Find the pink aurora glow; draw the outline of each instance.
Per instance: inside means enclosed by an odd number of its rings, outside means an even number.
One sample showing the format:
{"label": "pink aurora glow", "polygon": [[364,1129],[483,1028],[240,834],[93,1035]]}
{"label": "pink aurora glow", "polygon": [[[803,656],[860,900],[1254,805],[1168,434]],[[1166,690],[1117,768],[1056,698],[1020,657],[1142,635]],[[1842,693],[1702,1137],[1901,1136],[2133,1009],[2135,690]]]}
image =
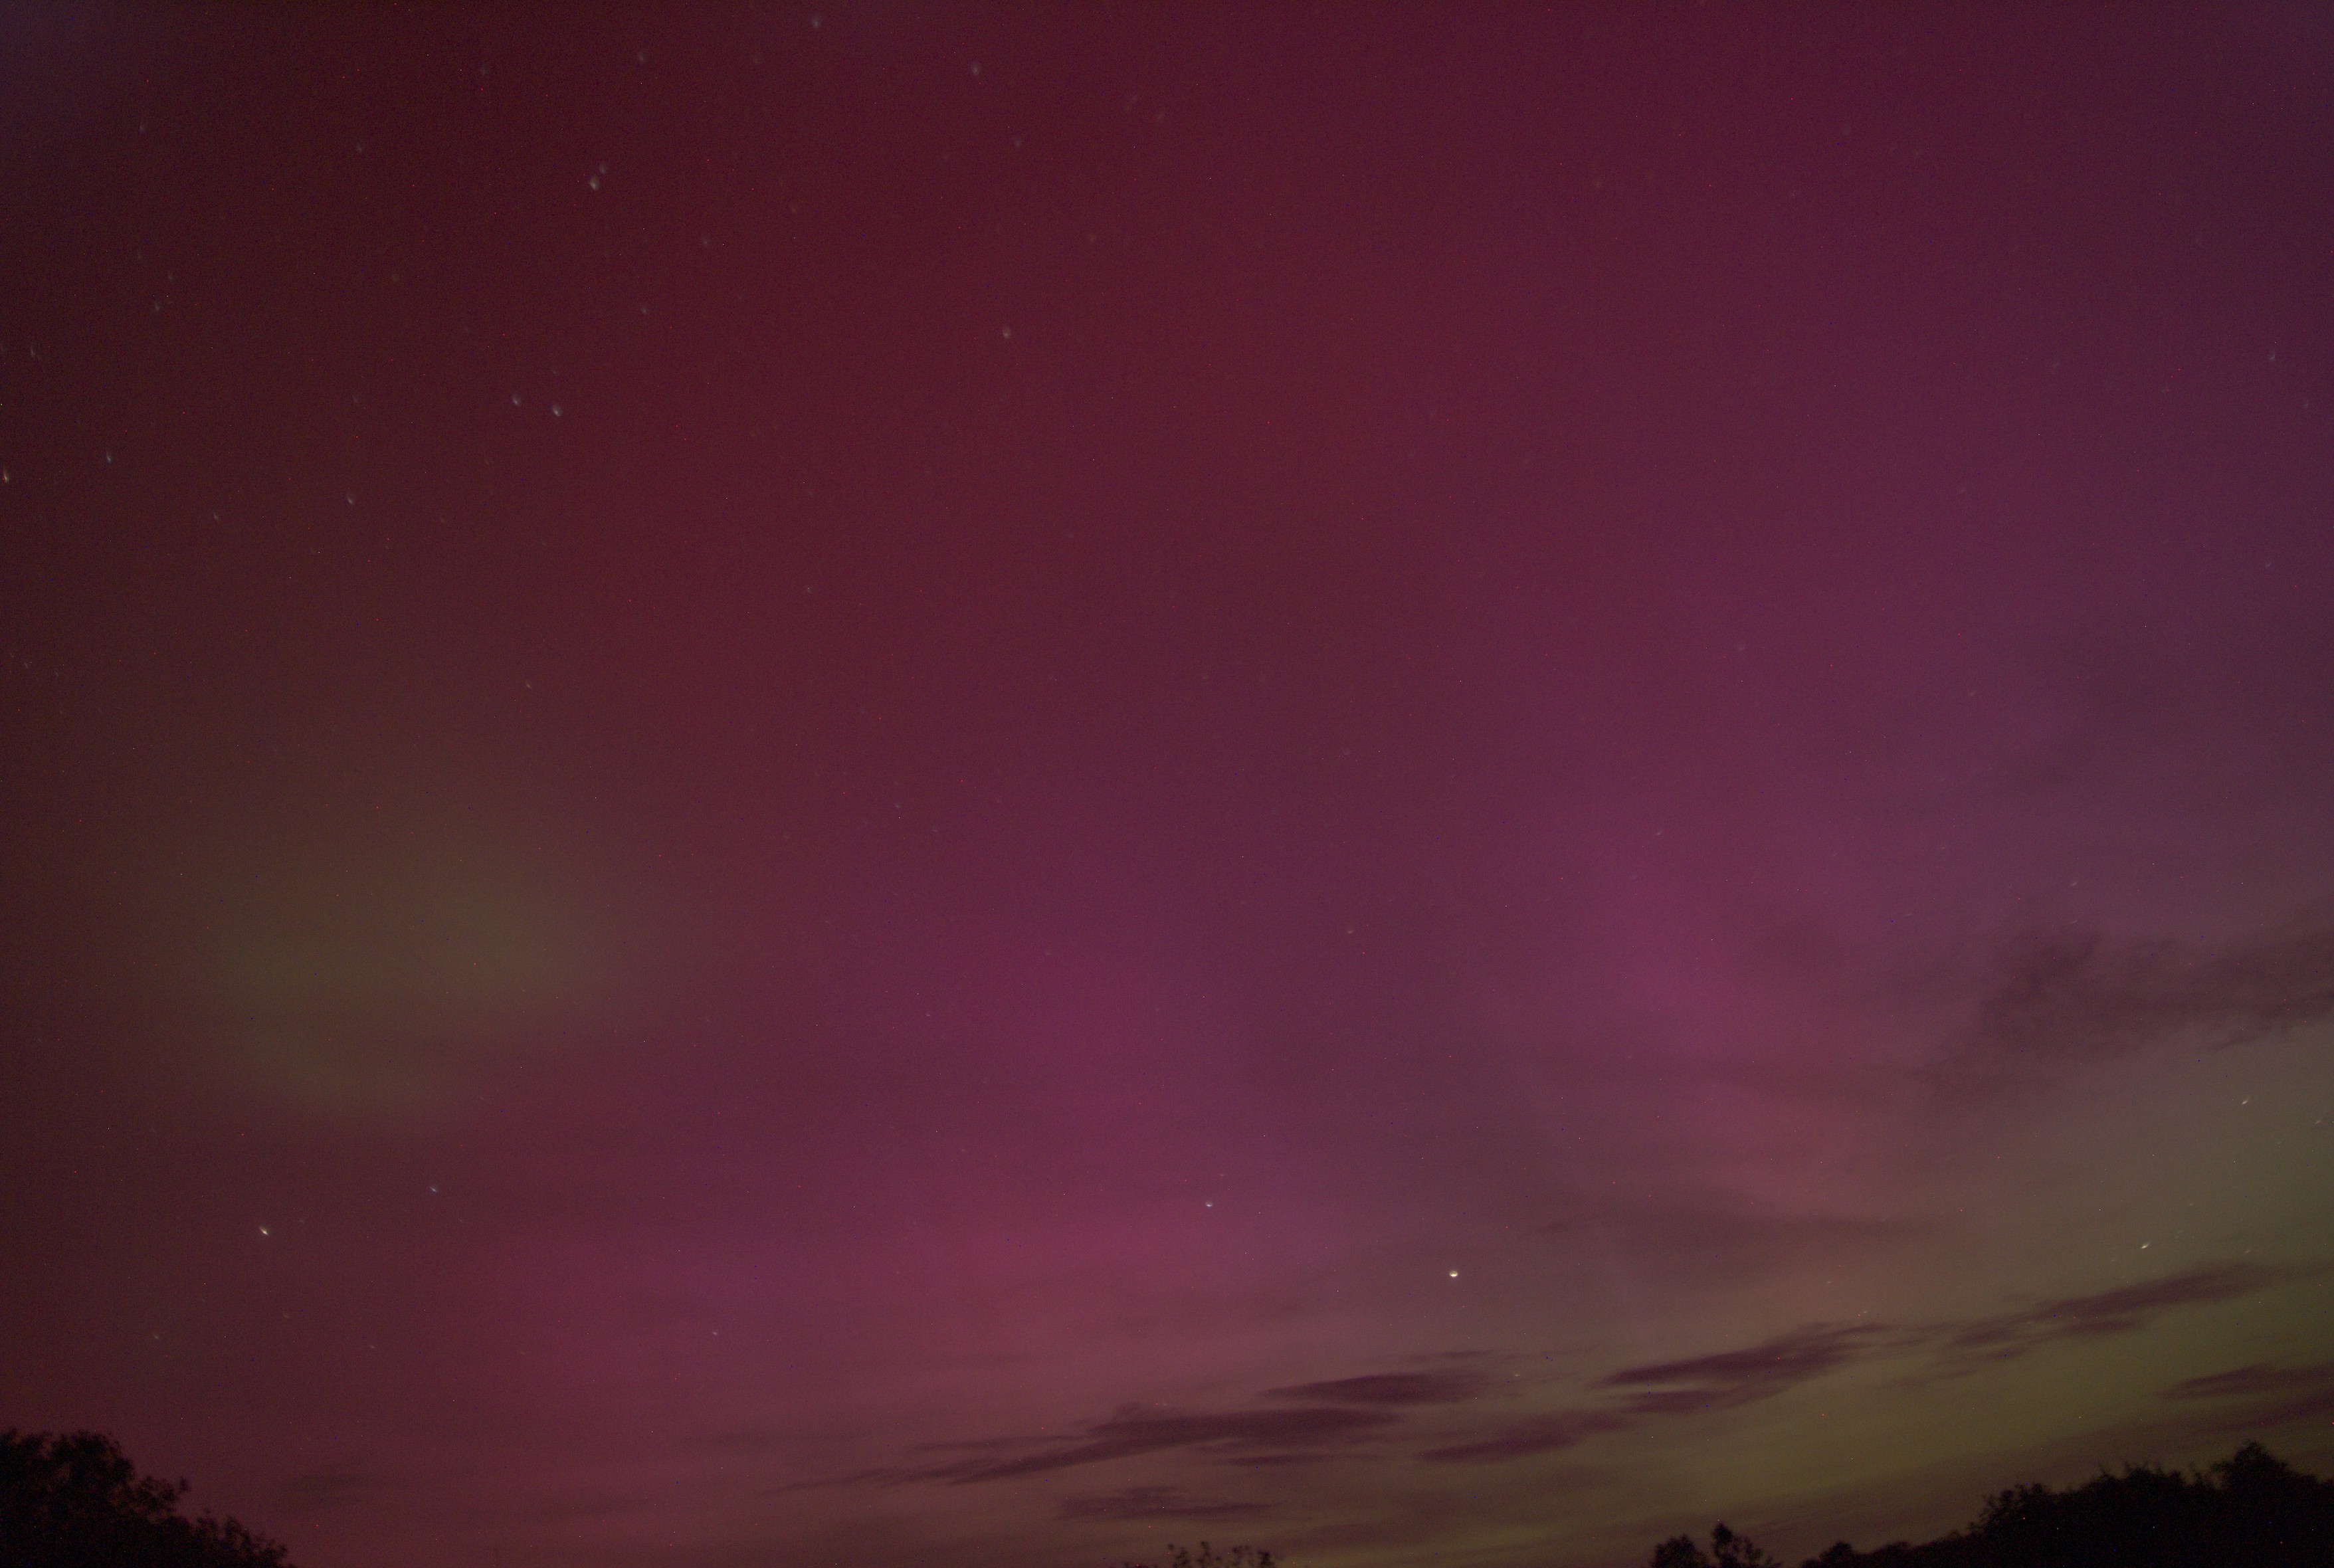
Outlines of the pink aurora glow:
{"label": "pink aurora glow", "polygon": [[0,1426],[100,1428],[321,1568],[409,1563],[1104,1563],[1209,1534],[1317,1564],[1614,1564],[1721,1515],[1789,1554],[1940,1528],[1992,1485],[2221,1454],[2242,1433],[2326,1464],[2328,1055],[2334,892],[2326,29],[2301,11],[1703,14],[1625,9],[948,13],[846,7],[733,12],[102,13],[0,21],[0,102],[24,178],[0,194],[0,537],[5,540],[8,1046],[0,1080]]}

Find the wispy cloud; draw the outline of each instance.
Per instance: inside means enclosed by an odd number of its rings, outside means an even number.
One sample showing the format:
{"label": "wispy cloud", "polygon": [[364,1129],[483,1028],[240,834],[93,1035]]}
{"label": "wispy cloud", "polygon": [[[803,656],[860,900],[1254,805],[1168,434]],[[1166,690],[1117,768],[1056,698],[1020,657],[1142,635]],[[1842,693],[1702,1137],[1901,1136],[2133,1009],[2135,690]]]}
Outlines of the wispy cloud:
{"label": "wispy cloud", "polygon": [[1157,1413],[1129,1405],[1107,1419],[1085,1425],[1080,1437],[1009,1458],[977,1456],[931,1467],[891,1468],[863,1472],[847,1479],[877,1484],[935,1481],[959,1485],[1003,1480],[1162,1451],[1185,1449],[1237,1458],[1248,1451],[1318,1450],[1368,1441],[1400,1418],[1382,1410],[1334,1407],[1208,1413]]}
{"label": "wispy cloud", "polygon": [[1875,1324],[1812,1324],[1743,1350],[1625,1368],[1597,1380],[1595,1388],[1625,1390],[1624,1408],[1635,1414],[1673,1414],[1730,1408],[1772,1397],[1795,1385],[1820,1376],[1873,1349],[1901,1341],[1901,1333],[1892,1326]]}
{"label": "wispy cloud", "polygon": [[2028,938],[2005,952],[1969,1026],[1948,1045],[1936,1072],[1943,1082],[1963,1091],[1978,1090],[2070,1066],[2126,1056],[2160,1043],[2184,1038],[2213,1049],[2234,1046],[2334,1013],[2334,925],[2318,921],[2288,927],[2210,949],[2167,941],[2114,944],[2098,931]]}
{"label": "wispy cloud", "polygon": [[2242,1396],[2291,1392],[2297,1386],[2316,1381],[2334,1382],[2334,1363],[2291,1370],[2258,1362],[2224,1371],[2187,1379],[2163,1390],[2163,1398],[2177,1400],[2217,1399]]}
{"label": "wispy cloud", "polygon": [[2230,1262],[2194,1268],[2155,1280],[2092,1294],[2057,1298],[2019,1311],[1941,1325],[1935,1330],[1947,1357],[1989,1361],[2013,1359],[2057,1341],[2095,1338],[2139,1331],[2164,1312],[2185,1306],[2208,1304],[2243,1296],[2315,1271],[2243,1262]]}
{"label": "wispy cloud", "polygon": [[1626,1416],[1613,1410],[1578,1410],[1545,1415],[1510,1423],[1480,1438],[1426,1450],[1419,1457],[1441,1463],[1489,1463],[1531,1456],[1569,1448],[1589,1436],[1618,1430],[1633,1423]]}
{"label": "wispy cloud", "polygon": [[2212,1422],[2215,1430],[2259,1429],[2334,1414],[2334,1361],[2291,1368],[2256,1363],[2187,1380],[2164,1390],[2164,1399],[2183,1402],[2211,1402],[2224,1405]]}
{"label": "wispy cloud", "polygon": [[1162,1486],[1138,1486],[1110,1493],[1075,1496],[1065,1499],[1058,1509],[1059,1516],[1066,1520],[1225,1519],[1246,1517],[1271,1511],[1271,1505],[1258,1502],[1193,1498],[1179,1487]]}
{"label": "wispy cloud", "polygon": [[[1465,1428],[1415,1457],[1434,1463],[1488,1464],[1546,1454],[1648,1422],[1735,1409],[1775,1397],[1856,1363],[1885,1357],[1923,1357],[1949,1373],[2020,1357],[2058,1343],[2140,1332],[2167,1311],[2225,1302],[2324,1270],[2320,1267],[2229,1261],[2103,1291],[2055,1298],[2013,1311],[1922,1323],[1808,1323],[1743,1348],[1622,1367],[1587,1385],[1608,1402]],[[926,1444],[919,1454],[959,1456],[937,1463],[862,1472],[845,1481],[878,1485],[931,1482],[959,1485],[1010,1479],[1161,1452],[1189,1450],[1227,1466],[1258,1469],[1303,1464],[1376,1448],[1413,1409],[1469,1405],[1507,1387],[1483,1371],[1454,1368],[1430,1371],[1366,1374],[1268,1389],[1259,1398],[1306,1401],[1290,1409],[1174,1413],[1130,1404],[1068,1438]],[[2266,1419],[2334,1407],[2334,1366],[2289,1374],[2256,1365],[2175,1386],[2165,1396],[2178,1400],[2290,1395]],[[1074,1498],[1063,1507],[1075,1517],[1230,1516],[1262,1505],[1191,1498],[1169,1487],[1149,1486]],[[2314,1377],[2297,1392],[2280,1380]]]}
{"label": "wispy cloud", "polygon": [[1418,1406],[1459,1403],[1480,1397],[1491,1388],[1492,1380],[1478,1372],[1454,1371],[1442,1372],[1394,1373],[1373,1374],[1266,1390],[1265,1397],[1326,1403],[1373,1406]]}
{"label": "wispy cloud", "polygon": [[1811,1324],[1741,1350],[1627,1367],[1597,1379],[1590,1387],[1615,1399],[1608,1407],[1562,1411],[1507,1423],[1480,1437],[1425,1450],[1419,1457],[1440,1463],[1495,1463],[1567,1448],[1588,1438],[1639,1425],[1646,1420],[1725,1409],[1770,1398],[1872,1352],[1905,1343],[1905,1332],[1889,1324]]}
{"label": "wispy cloud", "polygon": [[[1614,1398],[1612,1406],[1559,1412],[1508,1423],[1476,1438],[1428,1449],[1419,1457],[1437,1462],[1491,1463],[1569,1448],[1584,1438],[1657,1419],[1728,1409],[1771,1398],[1857,1362],[1884,1357],[1934,1354],[1948,1371],[2024,1356],[2053,1343],[2138,1332],[2165,1312],[2238,1298],[2319,1270],[2238,1261],[2209,1265],[2112,1290],[2058,1298],[2012,1312],[1921,1324],[1808,1324],[1742,1349],[1623,1368],[1596,1380],[1589,1387]],[[2167,1398],[2210,1398],[2254,1393],[2287,1396],[2247,1412],[2244,1424],[2265,1425],[2334,1408],[2334,1368],[2322,1369],[2324,1383],[2271,1388],[2273,1369],[2248,1368],[2175,1388]]]}

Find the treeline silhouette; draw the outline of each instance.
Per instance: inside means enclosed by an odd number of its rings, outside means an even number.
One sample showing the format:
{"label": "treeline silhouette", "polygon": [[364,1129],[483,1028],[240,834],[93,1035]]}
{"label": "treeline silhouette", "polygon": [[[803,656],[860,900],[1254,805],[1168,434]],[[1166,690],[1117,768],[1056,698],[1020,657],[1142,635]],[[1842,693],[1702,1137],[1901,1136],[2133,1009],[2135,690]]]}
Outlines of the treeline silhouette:
{"label": "treeline silhouette", "polygon": [[[1169,1568],[1276,1568],[1276,1558],[1270,1551],[1239,1545],[1221,1553],[1203,1539],[1196,1553],[1171,1542]],[[1148,1568],[1147,1564],[1130,1563],[1123,1564],[1121,1568]]]}
{"label": "treeline silhouette", "polygon": [[[1972,1525],[1925,1544],[1898,1542],[1861,1553],[1843,1540],[1800,1568],[2334,1568],[2334,1483],[2295,1469],[2252,1442],[2204,1472],[2188,1474],[2136,1466],[2061,1491],[2038,1483],[1994,1494]],[[229,1519],[186,1518],[176,1509],[186,1486],[140,1476],[113,1438],[98,1433],[29,1434],[0,1431],[0,1568],[285,1568],[286,1547]],[[1654,1548],[1650,1568],[1785,1568],[1780,1561],[1720,1523],[1706,1550],[1689,1535],[1675,1536]],[[1243,1546],[1222,1553],[1203,1541],[1196,1554],[1171,1544],[1171,1568],[1277,1568],[1271,1554]]]}
{"label": "treeline silhouette", "polygon": [[[1843,1540],[1800,1568],[2334,1568],[2334,1483],[2296,1470],[2252,1442],[2203,1473],[2185,1475],[2154,1467],[2131,1467],[2062,1491],[2035,1483],[1994,1494],[1972,1525],[1922,1544],[1899,1542],[1860,1553]],[[1722,1524],[1713,1530],[1709,1551],[1684,1534],[1662,1543],[1654,1553],[1651,1568],[1783,1568],[1779,1561]]]}
{"label": "treeline silhouette", "polygon": [[285,1568],[285,1546],[249,1531],[235,1519],[185,1518],[176,1509],[186,1486],[140,1476],[113,1438],[98,1433],[25,1434],[11,1429],[0,1433],[0,1568]]}

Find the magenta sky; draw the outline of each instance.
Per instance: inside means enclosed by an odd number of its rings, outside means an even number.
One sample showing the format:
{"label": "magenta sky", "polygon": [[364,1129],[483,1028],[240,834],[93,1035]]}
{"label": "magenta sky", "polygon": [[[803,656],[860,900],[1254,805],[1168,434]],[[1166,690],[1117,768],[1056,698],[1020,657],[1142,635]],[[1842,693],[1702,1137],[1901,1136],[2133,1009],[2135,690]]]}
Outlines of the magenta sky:
{"label": "magenta sky", "polygon": [[1209,1535],[1321,1567],[1604,1568],[1722,1516],[1789,1555],[1954,1524],[1990,1486],[2265,1442],[2304,1465],[2334,1459],[2334,36],[2324,8],[949,10],[823,3],[711,11],[0,11],[1,711],[0,1426],[101,1429],[319,1567],[1095,1567]]}

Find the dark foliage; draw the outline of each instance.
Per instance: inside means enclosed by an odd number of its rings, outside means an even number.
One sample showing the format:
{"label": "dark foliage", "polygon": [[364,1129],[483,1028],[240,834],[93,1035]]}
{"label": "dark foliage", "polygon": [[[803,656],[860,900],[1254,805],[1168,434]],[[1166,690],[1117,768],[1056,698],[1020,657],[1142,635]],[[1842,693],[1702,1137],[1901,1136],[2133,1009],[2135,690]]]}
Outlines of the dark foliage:
{"label": "dark foliage", "polygon": [[229,1519],[184,1518],[175,1509],[185,1486],[139,1475],[114,1440],[100,1433],[22,1434],[0,1431],[0,1564],[7,1568],[285,1568],[285,1548]]}
{"label": "dark foliage", "polygon": [[[1169,1568],[1275,1568],[1276,1560],[1270,1552],[1240,1545],[1220,1553],[1208,1542],[1202,1541],[1196,1554],[1171,1542]],[[1145,1568],[1140,1564],[1127,1563],[1123,1568]]]}
{"label": "dark foliage", "polygon": [[1705,1554],[1690,1536],[1680,1535],[1662,1544],[1655,1551],[1652,1568],[1783,1568],[1779,1562],[1745,1537],[1739,1535],[1722,1522],[1712,1530],[1711,1553]]}
{"label": "dark foliage", "polygon": [[[1842,1541],[1801,1568],[2334,1568],[2334,1484],[2293,1469],[2251,1443],[2205,1474],[2184,1475],[2153,1467],[2136,1467],[2061,1491],[2039,1484],[2015,1488],[1991,1496],[1978,1520],[1959,1531],[1919,1545],[1900,1542],[1861,1553]],[[1721,1525],[1708,1554],[1685,1535],[1663,1543],[1654,1553],[1652,1568],[1763,1568],[1776,1561]]]}

